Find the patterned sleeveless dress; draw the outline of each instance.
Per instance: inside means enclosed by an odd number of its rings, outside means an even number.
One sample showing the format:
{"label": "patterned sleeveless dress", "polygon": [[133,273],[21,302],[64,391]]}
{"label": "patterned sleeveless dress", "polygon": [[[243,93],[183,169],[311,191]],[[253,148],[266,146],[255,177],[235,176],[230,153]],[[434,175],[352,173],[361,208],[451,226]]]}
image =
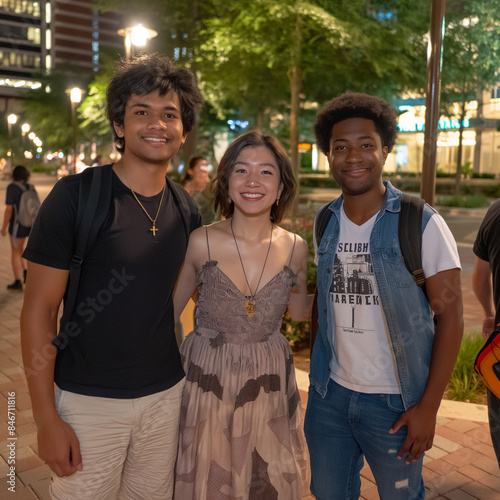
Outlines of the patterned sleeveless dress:
{"label": "patterned sleeveless dress", "polygon": [[259,290],[255,298],[257,309],[253,317],[248,316],[244,305],[246,298],[210,257],[208,248],[209,259],[198,274],[199,299],[197,305],[195,330],[187,336],[181,347],[186,379],[182,402],[179,445],[176,469],[174,500],[300,500],[308,487],[309,463],[302,421],[300,398],[296,383],[292,352],[287,340],[280,332],[282,318],[287,308],[290,291],[300,285],[288,264]]}

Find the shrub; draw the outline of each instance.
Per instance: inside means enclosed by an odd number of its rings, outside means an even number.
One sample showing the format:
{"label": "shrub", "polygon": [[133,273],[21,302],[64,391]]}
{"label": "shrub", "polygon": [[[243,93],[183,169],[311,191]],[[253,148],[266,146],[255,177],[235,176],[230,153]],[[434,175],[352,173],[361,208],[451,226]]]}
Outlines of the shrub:
{"label": "shrub", "polygon": [[489,201],[485,196],[481,195],[475,195],[465,196],[455,195],[450,197],[438,197],[436,203],[439,206],[454,207],[477,208],[484,208],[489,206]]}
{"label": "shrub", "polygon": [[486,196],[494,198],[500,198],[500,183],[495,185],[485,186],[483,187],[483,191]]}
{"label": "shrub", "polygon": [[446,397],[452,400],[476,403],[484,403],[486,389],[481,377],[474,371],[474,362],[477,354],[485,342],[480,333],[475,332],[464,335],[460,348],[456,363],[449,381],[446,393]]}

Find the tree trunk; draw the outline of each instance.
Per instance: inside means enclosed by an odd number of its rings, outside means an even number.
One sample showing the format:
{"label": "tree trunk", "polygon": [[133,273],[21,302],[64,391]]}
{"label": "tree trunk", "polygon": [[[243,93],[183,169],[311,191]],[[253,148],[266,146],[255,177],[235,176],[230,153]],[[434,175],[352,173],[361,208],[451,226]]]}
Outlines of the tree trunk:
{"label": "tree trunk", "polygon": [[299,114],[299,96],[301,85],[300,66],[302,30],[301,32],[302,19],[301,15],[297,12],[295,26],[295,43],[291,52],[291,66],[289,69],[290,91],[291,95],[290,124],[290,152],[292,167],[297,180],[299,172],[298,152],[299,130],[298,122]]}
{"label": "tree trunk", "polygon": [[298,126],[299,106],[300,79],[299,70],[296,66],[291,68],[291,99],[290,122],[290,152],[292,167],[297,179],[299,173],[298,152],[299,128]]}
{"label": "tree trunk", "polygon": [[[484,127],[483,125],[478,125],[476,128],[476,144],[474,150],[474,157],[473,172],[477,174],[481,174],[481,164],[480,166],[481,158],[482,134]],[[478,89],[477,94],[477,102],[478,104],[476,117],[481,121],[483,117],[482,111],[483,105],[483,91]]]}
{"label": "tree trunk", "polygon": [[460,194],[461,183],[462,167],[462,163],[463,143],[462,145],[463,137],[463,122],[465,118],[465,108],[466,104],[464,98],[462,105],[460,116],[459,140],[457,156],[456,172],[455,181],[455,187],[454,191],[456,195]]}

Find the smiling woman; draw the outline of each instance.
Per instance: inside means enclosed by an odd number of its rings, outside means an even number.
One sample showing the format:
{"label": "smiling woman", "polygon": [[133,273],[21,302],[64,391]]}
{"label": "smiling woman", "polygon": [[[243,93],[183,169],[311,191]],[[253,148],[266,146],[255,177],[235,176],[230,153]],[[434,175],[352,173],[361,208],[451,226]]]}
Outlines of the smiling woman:
{"label": "smiling woman", "polygon": [[222,497],[253,498],[257,491],[266,491],[266,498],[301,499],[308,477],[307,451],[302,428],[302,414],[290,346],[279,330],[286,309],[294,319],[307,319],[310,314],[310,301],[306,289],[306,261],[309,247],[301,237],[276,226],[294,201],[295,184],[290,163],[282,146],[276,138],[258,131],[253,131],[239,137],[231,144],[221,160],[215,179],[215,204],[226,219],[193,232],[174,298],[176,318],[195,289],[199,293],[195,329],[186,338],[181,347],[186,378],[182,406],[180,443],[176,468],[175,500],[203,500]]}

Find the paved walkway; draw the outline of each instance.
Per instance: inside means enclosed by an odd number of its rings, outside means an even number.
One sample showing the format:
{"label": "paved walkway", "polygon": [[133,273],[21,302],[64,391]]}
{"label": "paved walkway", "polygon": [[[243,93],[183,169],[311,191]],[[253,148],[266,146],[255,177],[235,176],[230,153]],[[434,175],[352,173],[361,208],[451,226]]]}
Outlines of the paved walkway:
{"label": "paved walkway", "polygon": [[[5,286],[12,281],[9,244],[7,238],[0,238],[0,477],[0,500],[48,500],[49,469],[37,455],[36,428],[32,418],[31,406],[21,360],[19,326],[19,317],[22,304],[22,292],[8,291]],[[438,425],[433,447],[424,458],[424,477],[428,499],[467,500],[500,499],[500,471],[494,455],[488,429],[486,406],[480,405],[443,401],[438,416]],[[472,267],[471,245],[464,242],[459,246],[464,268],[463,278],[467,328],[477,328],[480,324],[480,309],[471,291],[470,274]],[[366,465],[362,472],[362,500],[376,500],[378,496],[370,470]],[[35,175],[33,179],[42,197],[46,195],[53,183],[52,179]],[[308,381],[306,371],[298,370],[297,375],[304,405],[306,401]],[[6,181],[0,181],[0,217],[3,217]],[[14,473],[15,492],[9,491],[8,474],[12,465]],[[9,413],[8,401],[15,401],[15,409]],[[9,422],[15,430],[15,436],[9,436]],[[329,193],[321,193],[316,202]],[[309,494],[304,500],[314,500]]]}

